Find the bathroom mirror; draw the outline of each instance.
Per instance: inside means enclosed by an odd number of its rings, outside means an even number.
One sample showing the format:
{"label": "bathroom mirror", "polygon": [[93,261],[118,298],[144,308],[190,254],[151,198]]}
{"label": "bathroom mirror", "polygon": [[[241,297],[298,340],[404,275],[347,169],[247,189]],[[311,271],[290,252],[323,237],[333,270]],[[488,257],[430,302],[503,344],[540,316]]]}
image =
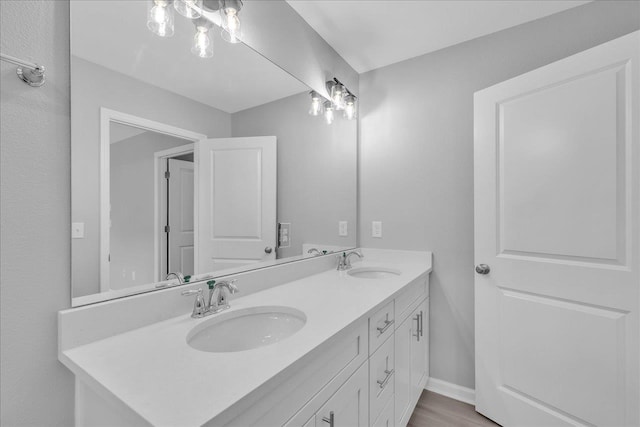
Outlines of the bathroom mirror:
{"label": "bathroom mirror", "polygon": [[196,28],[193,21],[174,11],[174,35],[162,38],[147,29],[148,0],[104,1],[71,1],[72,248],[72,306],[76,306],[163,288],[168,272],[181,271],[184,275],[217,276],[299,260],[322,253],[356,247],[356,121],[337,117],[331,125],[309,114],[310,88],[246,45],[224,41],[217,25],[207,25],[213,49],[213,57],[201,58],[192,53]]}

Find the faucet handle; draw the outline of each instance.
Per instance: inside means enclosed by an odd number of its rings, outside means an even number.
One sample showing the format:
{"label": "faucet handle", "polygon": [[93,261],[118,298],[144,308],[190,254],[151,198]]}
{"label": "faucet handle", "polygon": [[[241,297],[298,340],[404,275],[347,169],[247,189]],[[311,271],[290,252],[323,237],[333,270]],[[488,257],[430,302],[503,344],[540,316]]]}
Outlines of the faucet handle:
{"label": "faucet handle", "polygon": [[186,296],[197,295],[194,303],[193,311],[191,317],[196,318],[204,317],[208,309],[207,305],[205,301],[202,288],[195,290],[186,290],[181,292],[181,296]]}

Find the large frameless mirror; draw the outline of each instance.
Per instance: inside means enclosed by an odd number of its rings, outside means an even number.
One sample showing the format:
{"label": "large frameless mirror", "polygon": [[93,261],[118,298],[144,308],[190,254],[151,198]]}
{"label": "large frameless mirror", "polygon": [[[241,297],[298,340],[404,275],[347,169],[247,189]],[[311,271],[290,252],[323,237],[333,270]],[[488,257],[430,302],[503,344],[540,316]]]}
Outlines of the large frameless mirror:
{"label": "large frameless mirror", "polygon": [[[356,121],[337,117],[331,125],[309,114],[310,88],[244,44],[224,41],[219,27],[200,18],[193,20],[176,13],[171,1],[71,1],[72,230],[72,306],[163,288],[168,274],[176,271],[185,276],[220,276],[354,247],[356,243]],[[171,13],[171,28],[164,28],[164,38],[158,35],[159,28],[146,25],[154,6],[167,7],[162,13]]]}

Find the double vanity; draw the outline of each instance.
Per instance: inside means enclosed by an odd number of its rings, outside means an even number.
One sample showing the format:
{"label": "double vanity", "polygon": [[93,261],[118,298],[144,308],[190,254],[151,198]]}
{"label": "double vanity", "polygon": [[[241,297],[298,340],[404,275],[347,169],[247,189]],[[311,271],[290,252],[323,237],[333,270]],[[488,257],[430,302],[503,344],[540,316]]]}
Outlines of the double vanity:
{"label": "double vanity", "polygon": [[335,256],[325,256],[236,275],[238,293],[229,296],[230,308],[202,318],[192,318],[192,299],[179,296],[184,291],[206,288],[206,284],[189,284],[156,292],[64,311],[59,314],[60,349],[59,358],[76,376],[76,425],[118,425],[199,426],[203,425],[318,426],[405,426],[428,379],[428,338],[430,253],[363,249],[364,258],[354,262],[351,268],[338,272]]}

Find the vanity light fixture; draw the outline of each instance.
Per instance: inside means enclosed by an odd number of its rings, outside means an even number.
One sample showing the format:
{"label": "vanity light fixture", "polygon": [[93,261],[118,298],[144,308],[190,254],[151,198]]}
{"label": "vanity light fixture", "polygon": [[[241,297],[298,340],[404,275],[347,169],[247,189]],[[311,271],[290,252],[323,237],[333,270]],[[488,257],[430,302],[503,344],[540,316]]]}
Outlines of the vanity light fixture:
{"label": "vanity light fixture", "polygon": [[323,113],[324,109],[324,101],[323,103],[324,98],[320,96],[317,92],[311,90],[310,94],[311,98],[311,103],[309,111],[309,114],[313,116],[317,116]]}
{"label": "vanity light fixture", "polygon": [[211,27],[211,22],[206,19],[201,17],[193,21],[196,28],[196,32],[194,36],[191,51],[193,53],[201,58],[209,58],[213,56],[213,43],[209,35],[209,30]]}
{"label": "vanity light fixture", "polygon": [[174,8],[170,7],[171,0],[152,0],[148,3],[147,26],[152,32],[161,37],[171,37],[174,33]]}
{"label": "vanity light fixture", "polygon": [[173,5],[176,11],[186,18],[192,19],[196,19],[201,17],[201,11],[203,4],[203,0],[174,0]]}
{"label": "vanity light fixture", "polygon": [[324,104],[324,117],[327,124],[330,125],[333,123],[334,117],[334,107],[331,101],[325,101]]}
{"label": "vanity light fixture", "polygon": [[230,43],[239,43],[241,36],[241,23],[238,15],[243,5],[242,0],[220,0],[220,13],[222,29],[221,35],[224,40]]}

